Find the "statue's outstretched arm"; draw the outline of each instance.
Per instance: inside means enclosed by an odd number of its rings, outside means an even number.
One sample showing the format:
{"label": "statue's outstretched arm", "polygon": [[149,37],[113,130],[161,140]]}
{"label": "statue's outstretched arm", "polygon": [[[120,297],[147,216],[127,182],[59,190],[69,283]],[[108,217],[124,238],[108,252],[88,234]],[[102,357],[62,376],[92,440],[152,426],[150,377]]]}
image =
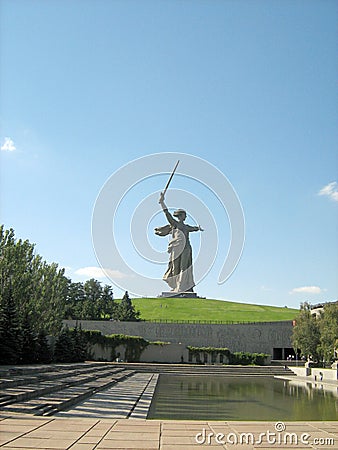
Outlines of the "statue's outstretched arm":
{"label": "statue's outstretched arm", "polygon": [[200,225],[198,226],[193,226],[187,225],[188,229],[189,232],[204,231],[204,230]]}
{"label": "statue's outstretched arm", "polygon": [[170,213],[164,201],[164,196],[162,192],[161,193],[160,197],[159,202],[165,215],[167,219],[170,224],[171,225],[175,226],[177,223],[177,222],[174,218]]}

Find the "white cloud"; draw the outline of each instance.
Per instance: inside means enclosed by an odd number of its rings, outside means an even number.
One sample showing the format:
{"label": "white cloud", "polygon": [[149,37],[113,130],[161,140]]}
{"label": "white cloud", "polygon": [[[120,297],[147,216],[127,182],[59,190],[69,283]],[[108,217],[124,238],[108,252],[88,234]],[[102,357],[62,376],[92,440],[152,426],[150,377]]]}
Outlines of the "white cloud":
{"label": "white cloud", "polygon": [[338,201],[338,184],[335,180],[334,182],[332,182],[323,187],[318,193],[318,195],[326,196],[330,198],[331,200]]}
{"label": "white cloud", "polygon": [[78,269],[74,272],[75,274],[92,278],[98,279],[107,278],[107,276],[112,277],[110,278],[120,279],[125,278],[128,276],[118,270],[107,269],[103,269],[99,267],[89,266],[91,267],[86,267]]}
{"label": "white cloud", "polygon": [[15,151],[16,149],[16,148],[13,141],[10,137],[6,137],[5,136],[3,145],[1,147],[1,151]]}
{"label": "white cloud", "polygon": [[319,294],[323,292],[324,290],[317,286],[304,286],[302,287],[298,287],[293,289],[288,293],[293,294],[299,293],[312,294]]}

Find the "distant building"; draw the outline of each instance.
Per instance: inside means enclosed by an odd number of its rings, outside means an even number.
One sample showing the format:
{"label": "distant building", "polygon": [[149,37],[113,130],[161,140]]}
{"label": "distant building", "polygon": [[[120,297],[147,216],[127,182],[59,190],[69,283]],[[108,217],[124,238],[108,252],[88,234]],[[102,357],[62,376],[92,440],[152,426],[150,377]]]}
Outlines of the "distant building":
{"label": "distant building", "polygon": [[324,309],[326,305],[331,304],[333,304],[338,303],[338,300],[336,300],[336,301],[320,303],[315,305],[311,305],[311,314],[317,318],[319,316],[320,316]]}

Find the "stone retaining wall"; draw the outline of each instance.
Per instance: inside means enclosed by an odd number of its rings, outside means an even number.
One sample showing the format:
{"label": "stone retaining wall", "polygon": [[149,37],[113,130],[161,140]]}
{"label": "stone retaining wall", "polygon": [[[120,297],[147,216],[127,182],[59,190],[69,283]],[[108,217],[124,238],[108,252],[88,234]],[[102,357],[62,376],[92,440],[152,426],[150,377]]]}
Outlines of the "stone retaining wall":
{"label": "stone retaining wall", "polygon": [[[200,347],[224,347],[229,348],[231,352],[236,352],[240,351],[273,354],[275,348],[292,348],[291,340],[292,328],[292,321],[266,322],[243,324],[207,324],[132,322],[94,321],[88,321],[84,320],[77,322],[86,330],[100,330],[104,335],[115,334],[122,334],[134,336],[140,336],[150,341],[160,341]],[[72,320],[66,320],[63,322],[72,328],[76,325],[76,321]]]}

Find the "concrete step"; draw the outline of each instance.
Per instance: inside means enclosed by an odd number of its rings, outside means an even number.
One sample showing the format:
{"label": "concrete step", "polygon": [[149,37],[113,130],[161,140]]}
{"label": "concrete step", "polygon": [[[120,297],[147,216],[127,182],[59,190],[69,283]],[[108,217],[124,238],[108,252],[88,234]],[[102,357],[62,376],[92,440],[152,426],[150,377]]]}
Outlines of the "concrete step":
{"label": "concrete step", "polygon": [[[0,378],[0,389],[28,384],[37,383],[41,381],[51,380],[55,380],[59,378],[64,378],[65,376],[82,374],[102,371],[106,370],[109,365],[105,364],[84,364],[81,363],[77,365],[51,365],[48,370],[43,366],[43,371],[41,372],[33,366],[28,375],[16,374],[15,371],[11,377],[4,378]],[[27,367],[25,371],[29,371]]]}
{"label": "concrete step", "polygon": [[141,372],[145,372],[169,374],[192,375],[211,375],[232,376],[262,376],[289,375],[293,375],[293,372],[289,369],[282,366],[247,366],[225,365],[216,365],[172,364],[159,364],[151,363],[153,364],[131,363],[116,363],[114,364],[120,366]]}
{"label": "concrete step", "polygon": [[73,418],[87,417],[98,418],[137,418],[146,419],[158,376],[157,374],[145,373],[135,373],[130,377],[100,392],[96,392],[94,395],[82,402],[56,414],[56,417]]}
{"label": "concrete step", "polygon": [[46,415],[49,416],[54,414],[59,411],[64,410],[75,404],[76,404],[91,396],[97,392],[106,389],[134,374],[134,372],[132,371],[123,370],[95,380],[88,381],[79,385],[65,387],[61,387],[57,390],[34,398],[8,405],[6,405],[2,408],[4,412],[15,413],[25,413],[42,416]]}
{"label": "concrete step", "polygon": [[3,400],[0,399],[0,407],[13,403],[21,402],[58,391],[64,388],[83,384],[93,382],[97,382],[100,378],[109,376],[111,377],[121,372],[125,372],[123,368],[115,368],[111,366],[107,366],[104,370],[97,371],[80,375],[68,375],[66,371],[63,373],[63,377],[53,381],[50,380],[46,381],[37,381],[34,383],[22,386],[10,387],[0,391],[0,395]]}
{"label": "concrete step", "polygon": [[4,365],[0,366],[0,379],[3,378],[15,376],[20,376],[45,373],[53,371],[64,370],[69,370],[85,368],[92,367],[99,367],[107,364],[98,362],[86,362],[82,363],[62,363],[44,364],[22,365],[12,366],[14,365],[8,366]]}

